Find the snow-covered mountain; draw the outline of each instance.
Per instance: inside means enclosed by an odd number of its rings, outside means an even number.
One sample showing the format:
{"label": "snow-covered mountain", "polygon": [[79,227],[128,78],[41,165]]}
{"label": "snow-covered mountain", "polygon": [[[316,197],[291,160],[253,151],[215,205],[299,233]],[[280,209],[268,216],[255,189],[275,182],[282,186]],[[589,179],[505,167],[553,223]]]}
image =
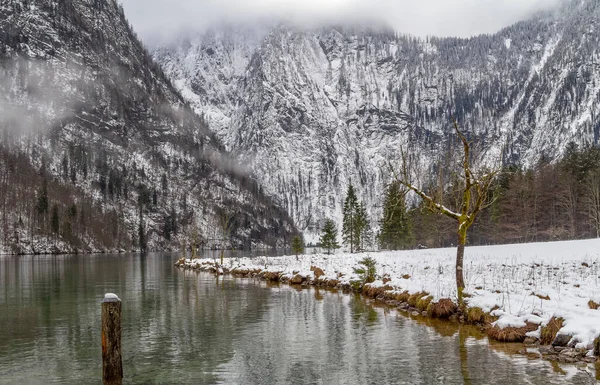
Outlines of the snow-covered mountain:
{"label": "snow-covered mountain", "polygon": [[374,215],[378,213],[384,184],[389,180],[387,162],[398,163],[401,145],[417,156],[425,175],[435,172],[452,146],[454,138],[448,112],[452,111],[476,145],[481,159],[487,163],[506,163],[534,164],[542,155],[556,159],[570,140],[583,144],[598,143],[600,130],[600,1],[596,0],[565,1],[556,12],[541,14],[492,34],[467,39],[449,38],[420,39],[408,36],[399,36],[389,29],[340,26],[308,29],[282,23],[267,31],[227,27],[156,49],[153,56],[196,111],[202,115],[230,151],[250,163],[256,177],[267,193],[280,200],[301,230],[313,235],[324,217],[341,218],[342,200],[348,183],[354,183]]}
{"label": "snow-covered mountain", "polygon": [[[135,35],[116,0],[11,0],[0,2],[0,173],[2,177],[2,225],[0,229],[0,251],[32,252],[129,249],[138,247],[143,237],[151,248],[179,248],[181,239],[196,237],[207,244],[224,243],[238,246],[283,244],[295,228],[285,212],[277,208],[256,183],[246,176],[245,170],[224,151],[222,144],[191,109]],[[111,222],[99,222],[105,213],[115,214]],[[97,227],[89,226],[89,215],[96,215]],[[23,180],[19,177],[31,168],[31,179]],[[43,199],[48,190],[49,203]]]}

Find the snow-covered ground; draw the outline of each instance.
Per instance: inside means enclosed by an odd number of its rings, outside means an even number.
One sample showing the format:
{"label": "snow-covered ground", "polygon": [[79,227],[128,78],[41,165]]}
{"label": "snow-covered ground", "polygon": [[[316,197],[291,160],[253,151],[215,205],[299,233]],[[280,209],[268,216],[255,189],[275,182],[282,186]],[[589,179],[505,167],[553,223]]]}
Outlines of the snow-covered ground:
{"label": "snow-covered ground", "polygon": [[[563,317],[564,325],[559,334],[572,335],[571,346],[593,350],[593,340],[600,334],[600,310],[591,310],[587,304],[591,300],[600,304],[600,239],[593,240],[472,247],[467,247],[465,258],[466,293],[472,296],[466,300],[469,307],[478,307],[499,317],[495,324],[501,328],[508,326],[524,327],[526,321],[542,325],[546,324],[552,316]],[[296,256],[247,258],[233,258],[225,260],[224,266],[230,269],[257,269],[281,273],[289,278],[297,274],[313,277],[311,266],[321,267],[325,274],[324,279],[339,279],[343,285],[359,278],[353,270],[364,257],[372,257],[377,263],[377,274],[379,279],[371,285],[384,285],[383,277],[391,279],[386,285],[392,286],[395,291],[413,293],[424,291],[433,296],[434,300],[450,298],[456,301],[455,272],[454,268],[456,248],[352,254],[340,253],[333,255],[316,254],[300,256],[297,261]],[[186,264],[194,266],[207,260],[187,260]]]}

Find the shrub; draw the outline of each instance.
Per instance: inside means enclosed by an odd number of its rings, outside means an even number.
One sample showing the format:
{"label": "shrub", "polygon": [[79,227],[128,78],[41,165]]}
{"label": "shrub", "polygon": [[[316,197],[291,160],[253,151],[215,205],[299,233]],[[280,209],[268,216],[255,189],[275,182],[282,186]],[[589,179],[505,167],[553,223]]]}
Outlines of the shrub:
{"label": "shrub", "polygon": [[376,262],[373,258],[367,257],[358,262],[361,266],[353,269],[355,273],[361,276],[361,280],[363,284],[366,283],[371,283],[375,281],[376,277]]}

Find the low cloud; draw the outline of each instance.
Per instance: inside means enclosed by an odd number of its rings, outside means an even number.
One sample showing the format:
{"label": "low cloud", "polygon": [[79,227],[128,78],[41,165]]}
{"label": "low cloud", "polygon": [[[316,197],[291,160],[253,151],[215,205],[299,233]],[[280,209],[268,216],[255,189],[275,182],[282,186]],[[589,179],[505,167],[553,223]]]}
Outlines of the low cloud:
{"label": "low cloud", "polygon": [[158,0],[121,0],[127,16],[146,43],[153,44],[159,40],[168,39],[175,34],[191,30],[202,30],[218,23],[255,23],[282,19],[311,24],[327,21],[348,21],[381,20],[398,31],[420,36],[432,35],[439,36],[470,36],[483,33],[492,33],[515,22],[526,18],[538,11],[552,8],[562,0],[356,0]]}

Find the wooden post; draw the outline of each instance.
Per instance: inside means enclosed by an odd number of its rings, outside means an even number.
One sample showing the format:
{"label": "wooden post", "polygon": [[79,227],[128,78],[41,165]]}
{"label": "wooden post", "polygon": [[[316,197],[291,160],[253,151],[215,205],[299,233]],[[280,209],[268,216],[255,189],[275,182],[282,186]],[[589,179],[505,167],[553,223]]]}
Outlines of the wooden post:
{"label": "wooden post", "polygon": [[102,331],[101,335],[102,341],[103,381],[103,385],[122,385],[123,371],[122,366],[121,343],[121,301],[116,294],[107,293],[102,301]]}

